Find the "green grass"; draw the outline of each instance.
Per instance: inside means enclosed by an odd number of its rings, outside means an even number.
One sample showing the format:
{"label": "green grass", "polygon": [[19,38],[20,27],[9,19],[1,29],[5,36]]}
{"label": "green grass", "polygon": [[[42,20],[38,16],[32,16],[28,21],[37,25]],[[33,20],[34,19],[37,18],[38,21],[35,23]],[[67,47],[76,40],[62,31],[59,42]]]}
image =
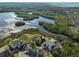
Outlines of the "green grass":
{"label": "green grass", "polygon": [[13,38],[4,38],[0,43],[0,48],[4,46],[9,44],[10,41],[11,43],[12,39]]}
{"label": "green grass", "polygon": [[[24,30],[21,32],[13,34],[10,34],[12,35],[8,37],[3,39],[3,40],[0,41],[0,47],[2,47],[9,44],[9,41],[10,43],[13,39],[17,38],[21,38],[22,41],[25,41],[29,39],[29,37],[30,37],[35,34],[42,34],[36,29],[31,29],[33,28]],[[28,35],[29,34],[31,35]]]}
{"label": "green grass", "polygon": [[19,37],[21,41],[25,42],[31,38],[33,36],[30,34],[26,34],[28,33],[24,34]]}
{"label": "green grass", "polygon": [[32,20],[38,17],[37,16],[37,15],[32,14],[34,15],[29,15],[28,12],[30,11],[26,10],[18,10],[20,11],[15,11],[15,12],[18,16],[23,18],[25,20]]}

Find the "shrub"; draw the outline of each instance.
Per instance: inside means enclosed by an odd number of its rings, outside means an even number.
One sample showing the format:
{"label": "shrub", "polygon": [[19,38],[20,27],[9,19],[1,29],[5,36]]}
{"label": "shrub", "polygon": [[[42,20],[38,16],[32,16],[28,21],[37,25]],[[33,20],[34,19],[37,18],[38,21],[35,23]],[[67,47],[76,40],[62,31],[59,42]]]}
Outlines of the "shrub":
{"label": "shrub", "polygon": [[26,24],[23,22],[16,22],[15,25],[18,26],[22,26]]}

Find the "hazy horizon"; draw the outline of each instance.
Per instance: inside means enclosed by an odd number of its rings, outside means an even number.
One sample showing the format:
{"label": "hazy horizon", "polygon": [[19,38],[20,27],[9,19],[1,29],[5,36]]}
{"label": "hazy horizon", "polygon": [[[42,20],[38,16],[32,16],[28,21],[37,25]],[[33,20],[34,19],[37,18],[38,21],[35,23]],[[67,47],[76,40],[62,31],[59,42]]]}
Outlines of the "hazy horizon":
{"label": "hazy horizon", "polygon": [[4,6],[17,7],[24,7],[29,6],[27,7],[32,6],[30,7],[39,6],[51,6],[64,7],[79,7],[79,2],[36,2],[38,3],[34,2],[0,2],[0,6]]}

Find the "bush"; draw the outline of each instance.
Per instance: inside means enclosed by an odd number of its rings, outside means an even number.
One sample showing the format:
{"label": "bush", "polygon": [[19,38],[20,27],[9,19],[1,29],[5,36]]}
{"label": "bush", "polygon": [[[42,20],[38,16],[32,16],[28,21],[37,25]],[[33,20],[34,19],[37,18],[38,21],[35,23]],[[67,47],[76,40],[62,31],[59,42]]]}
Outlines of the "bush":
{"label": "bush", "polygon": [[23,22],[16,22],[15,25],[18,26],[22,26],[26,24]]}
{"label": "bush", "polygon": [[79,55],[79,43],[74,42],[69,40],[63,40],[65,41],[60,42],[62,46],[62,49],[57,49],[59,50],[52,51],[52,55],[56,57],[68,57],[69,56],[74,57],[78,57]]}
{"label": "bush", "polygon": [[10,38],[7,38],[3,39],[0,43],[0,48],[4,46],[10,44],[8,43],[12,41],[12,39]]}

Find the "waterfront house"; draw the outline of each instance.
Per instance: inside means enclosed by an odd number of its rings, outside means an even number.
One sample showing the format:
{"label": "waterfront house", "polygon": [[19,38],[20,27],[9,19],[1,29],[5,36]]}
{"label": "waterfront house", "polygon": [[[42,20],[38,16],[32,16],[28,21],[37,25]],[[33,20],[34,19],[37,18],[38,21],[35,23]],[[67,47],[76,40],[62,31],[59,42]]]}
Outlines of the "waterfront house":
{"label": "waterfront house", "polygon": [[30,39],[33,41],[38,45],[40,45],[46,41],[45,37],[40,35],[35,35]]}
{"label": "waterfront house", "polygon": [[9,45],[9,49],[12,50],[20,50],[24,47],[23,46],[22,42],[18,39],[14,39]]}
{"label": "waterfront house", "polygon": [[0,51],[0,57],[6,57],[10,56],[8,49],[4,49],[3,51]]}
{"label": "waterfront house", "polygon": [[50,51],[52,51],[56,49],[62,47],[55,41],[57,40],[52,39],[50,40],[49,40],[45,42],[40,46],[43,46],[41,47]]}

